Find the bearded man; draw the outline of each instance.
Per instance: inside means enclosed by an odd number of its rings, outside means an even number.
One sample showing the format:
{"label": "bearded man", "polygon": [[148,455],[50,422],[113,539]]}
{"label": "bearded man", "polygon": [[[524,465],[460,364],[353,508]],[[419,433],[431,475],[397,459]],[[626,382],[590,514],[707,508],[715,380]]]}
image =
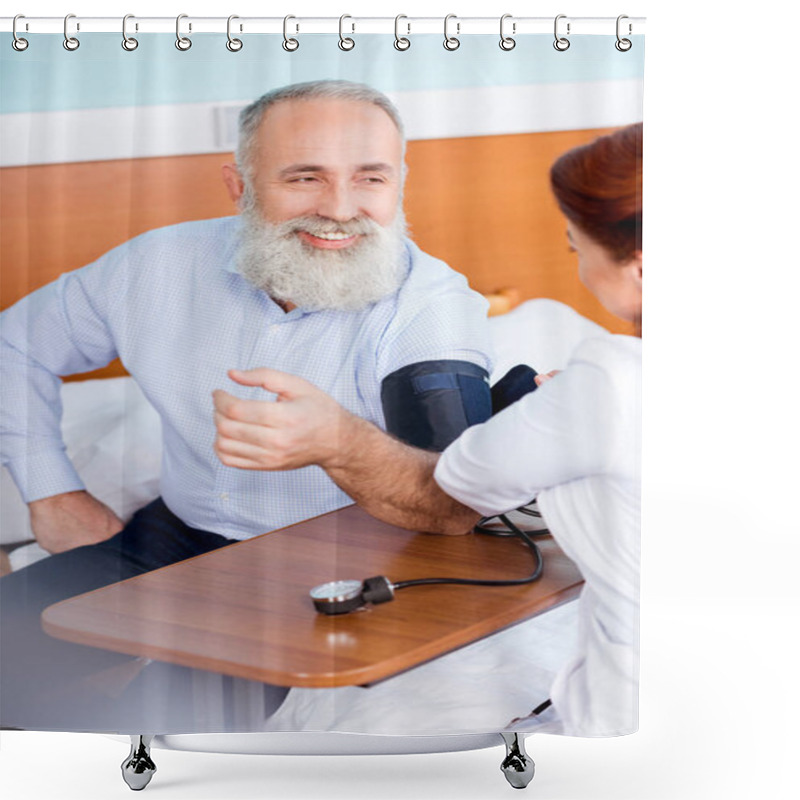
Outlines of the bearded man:
{"label": "bearded man", "polygon": [[[145,233],[29,296],[2,315],[3,457],[30,509],[32,528],[40,545],[55,555],[1,579],[2,615],[0,724],[29,729],[203,731],[192,711],[191,680],[182,668],[134,661],[125,656],[54,640],[40,631],[39,615],[51,603],[349,504],[350,499],[317,467],[282,473],[252,472],[218,459],[212,391],[248,400],[271,396],[240,371],[266,367],[300,375],[320,387],[350,411],[425,449],[442,449],[466,427],[491,416],[485,300],[469,289],[464,277],[424,253],[406,237],[402,205],[404,141],[400,117],[386,96],[368,87],[339,80],[289,86],[267,94],[242,111],[236,163],[223,166],[223,181],[241,213],[235,217],[185,223]],[[66,454],[60,432],[59,377],[100,367],[118,356],[161,416],[164,442],[160,497],[125,523],[87,492]],[[281,700],[285,690],[266,688],[265,714]]]}

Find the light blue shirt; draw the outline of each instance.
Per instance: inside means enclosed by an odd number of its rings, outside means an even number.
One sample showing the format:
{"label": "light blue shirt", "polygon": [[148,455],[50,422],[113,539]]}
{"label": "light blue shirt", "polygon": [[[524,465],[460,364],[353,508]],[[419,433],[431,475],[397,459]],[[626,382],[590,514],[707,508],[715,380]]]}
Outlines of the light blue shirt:
{"label": "light blue shirt", "polygon": [[26,502],[85,487],[66,455],[60,429],[61,407],[59,377],[102,367],[118,356],[161,416],[164,441],[161,490],[167,506],[188,525],[241,540],[345,505],[351,501],[317,466],[286,472],[247,471],[224,466],[215,455],[212,391],[221,387],[240,397],[271,399],[263,389],[238,386],[227,377],[227,370],[266,366],[300,375],[326,391],[349,410],[383,427],[380,386],[384,377],[411,363],[440,359],[468,360],[491,372],[486,299],[469,289],[466,279],[407,240],[407,274],[399,291],[360,312],[284,310],[239,275],[235,267],[237,216],[182,224],[145,233],[26,297],[1,315],[2,329],[2,456]]}

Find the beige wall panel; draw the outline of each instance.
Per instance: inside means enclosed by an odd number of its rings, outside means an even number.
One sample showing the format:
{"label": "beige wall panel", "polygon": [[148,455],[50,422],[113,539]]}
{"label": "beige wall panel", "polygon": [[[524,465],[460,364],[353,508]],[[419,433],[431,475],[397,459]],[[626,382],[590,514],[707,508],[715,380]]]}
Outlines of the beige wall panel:
{"label": "beige wall panel", "polygon": [[408,161],[410,170],[406,207],[413,236],[422,247],[467,275],[473,288],[486,294],[505,289],[518,289],[521,299],[544,297],[560,300],[613,331],[630,333],[633,329],[606,312],[578,280],[576,256],[568,251],[564,219],[549,191],[549,166],[562,152],[590,141],[606,131],[593,130],[423,141],[409,145]]}

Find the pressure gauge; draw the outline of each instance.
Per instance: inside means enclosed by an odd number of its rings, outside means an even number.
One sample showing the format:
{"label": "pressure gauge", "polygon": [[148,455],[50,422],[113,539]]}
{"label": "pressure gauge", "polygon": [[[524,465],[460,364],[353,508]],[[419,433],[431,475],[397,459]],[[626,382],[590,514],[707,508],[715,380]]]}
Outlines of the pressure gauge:
{"label": "pressure gauge", "polygon": [[340,580],[319,585],[309,592],[317,611],[327,615],[336,615],[348,613],[361,608],[369,604],[377,604],[387,602],[394,598],[394,587],[386,576],[376,576],[363,581],[353,580]]}
{"label": "pressure gauge", "polygon": [[362,607],[365,603],[362,595],[363,583],[359,580],[340,580],[322,584],[311,590],[310,594],[317,612],[329,615],[345,614]]}

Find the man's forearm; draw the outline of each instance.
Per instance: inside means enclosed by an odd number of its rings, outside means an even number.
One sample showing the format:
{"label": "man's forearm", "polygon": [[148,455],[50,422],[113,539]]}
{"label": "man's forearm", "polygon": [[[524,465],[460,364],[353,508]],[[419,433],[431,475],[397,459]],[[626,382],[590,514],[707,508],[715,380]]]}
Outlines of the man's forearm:
{"label": "man's forearm", "polygon": [[331,479],[369,513],[385,521],[408,529],[453,534],[468,532],[479,518],[477,513],[459,503],[441,490],[432,477],[439,455],[410,447],[345,409],[331,397],[302,378],[266,368],[258,368],[247,371],[230,370],[231,380],[246,386],[258,386],[277,395],[277,401],[240,399],[222,390],[214,391],[216,431],[215,451],[223,464],[234,469],[285,470],[317,465],[324,469]]}
{"label": "man's forearm", "polygon": [[[2,312],[0,316],[0,380],[3,396],[0,412],[0,451],[25,503],[58,494],[82,490],[84,485],[66,453],[61,428],[61,375],[84,371],[108,362],[89,362],[85,353],[97,349],[73,324],[79,322],[64,312],[68,307],[64,288],[65,280],[48,284]],[[91,325],[93,332],[102,327]]]}
{"label": "man's forearm", "polygon": [[382,520],[408,529],[448,534],[460,534],[469,531],[479,519],[478,513],[456,501],[440,489],[432,476],[440,454],[417,449],[404,444],[363,419],[348,413],[342,425],[342,440],[346,442],[335,461],[323,466],[331,479],[369,513]]}

